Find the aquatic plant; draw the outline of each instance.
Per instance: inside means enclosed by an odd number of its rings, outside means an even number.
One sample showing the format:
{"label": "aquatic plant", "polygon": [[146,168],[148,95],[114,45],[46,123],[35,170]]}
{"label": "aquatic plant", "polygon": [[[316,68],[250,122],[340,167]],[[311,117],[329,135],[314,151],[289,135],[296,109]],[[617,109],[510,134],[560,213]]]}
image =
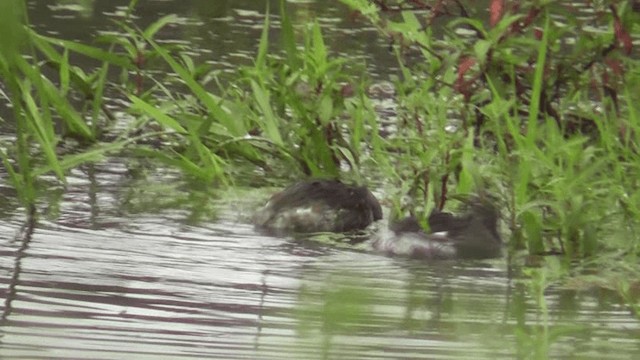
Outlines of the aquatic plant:
{"label": "aquatic plant", "polygon": [[[408,154],[392,174],[397,184],[412,183],[409,193],[422,194],[419,202],[439,206],[447,193],[464,193],[472,190],[497,194],[508,213],[507,222],[514,236],[510,244],[513,248],[525,247],[533,254],[562,253],[571,258],[593,255],[607,248],[623,248],[637,252],[638,238],[630,229],[637,229],[640,217],[637,177],[640,173],[638,147],[638,62],[632,55],[631,35],[637,35],[637,14],[629,2],[592,5],[603,32],[583,25],[584,18],[571,16],[575,8],[551,2],[522,4],[492,1],[488,9],[444,2],[382,1],[342,0],[386,35],[396,53],[403,72],[397,83],[400,120],[403,126],[387,148],[399,154]],[[441,25],[442,33],[435,31],[434,23]]]}
{"label": "aquatic plant", "polygon": [[[96,127],[92,128],[89,123],[73,106],[70,99],[70,82],[80,83],[82,89],[100,92],[104,85],[104,68],[98,70],[92,84],[87,81],[88,77],[83,71],[69,65],[69,47],[61,54],[54,51],[49,45],[46,38],[25,27],[26,12],[23,1],[13,0],[2,3],[1,12],[4,36],[0,42],[0,76],[8,91],[4,96],[11,105],[14,118],[10,126],[15,126],[14,141],[1,143],[0,155],[9,177],[28,213],[32,213],[36,192],[36,181],[39,175],[52,171],[60,181],[65,182],[64,171],[86,161],[94,160],[114,147],[115,142],[104,147],[92,147],[81,153],[59,156],[58,148],[62,137],[75,139],[89,145],[96,141]],[[56,65],[57,78],[53,79],[45,75],[40,67],[40,63]],[[101,101],[93,99],[94,110],[99,108]]]}
{"label": "aquatic plant", "polygon": [[[638,66],[629,37],[638,33],[633,21],[639,15],[626,3],[594,8],[607,31],[584,31],[579,19],[567,16],[572,10],[554,3],[516,6],[493,0],[483,22],[483,9],[452,7],[446,3],[344,0],[388,36],[402,72],[394,81],[397,119],[385,119],[376,114],[366,93],[367,76],[361,68],[344,69],[345,60],[332,55],[325,43],[318,22],[294,29],[281,2],[280,53],[270,53],[270,15],[266,16],[254,64],[240,68],[238,77],[223,83],[179,47],[160,44],[153,39],[166,24],[178,21],[170,15],[141,30],[133,22],[134,1],[114,32],[99,37],[100,47],[43,36],[15,21],[24,15],[2,24],[19,30],[20,41],[4,37],[0,68],[15,114],[15,144],[3,143],[1,155],[10,178],[25,203],[34,203],[36,178],[53,171],[63,183],[65,170],[125,149],[138,156],[181,169],[189,177],[208,183],[227,184],[257,173],[271,178],[328,177],[385,179],[383,184],[393,206],[394,217],[409,212],[424,221],[433,208],[442,209],[458,194],[476,193],[493,199],[504,209],[505,221],[513,236],[508,244],[514,249],[526,248],[530,254],[564,253],[568,260],[586,257],[607,249],[619,249],[637,255],[640,212],[638,134],[640,130],[638,103]],[[117,121],[103,104],[105,91],[129,100],[131,119],[116,131],[112,125]],[[69,63],[72,54],[98,59],[102,65],[92,72]],[[56,70],[54,77],[41,74],[40,62]],[[81,110],[69,100],[72,94],[82,96]],[[116,80],[108,78],[109,69],[118,69],[122,75]],[[71,138],[78,141],[71,151],[61,149]],[[435,32],[432,23],[440,22],[443,33]],[[552,22],[552,18],[567,18],[567,24]],[[391,125],[392,132],[382,132],[381,125]],[[14,55],[29,51],[29,60]],[[302,45],[296,42],[296,30],[302,35]]]}
{"label": "aquatic plant", "polygon": [[286,50],[284,59],[266,54],[268,42],[267,31],[270,24],[266,21],[254,67],[243,68],[244,80],[249,86],[253,97],[250,103],[256,104],[256,109],[250,112],[262,135],[273,142],[282,144],[282,138],[287,138],[286,148],[290,149],[287,156],[291,158],[304,174],[314,176],[339,176],[341,163],[345,161],[353,170],[358,168],[360,142],[353,144],[350,139],[358,126],[348,114],[349,108],[353,108],[352,99],[356,90],[342,69],[344,59],[331,59],[325,45],[318,23],[314,23],[307,29],[303,30],[304,44],[301,51],[297,47],[292,26],[284,10],[281,12],[282,24],[281,46]]}

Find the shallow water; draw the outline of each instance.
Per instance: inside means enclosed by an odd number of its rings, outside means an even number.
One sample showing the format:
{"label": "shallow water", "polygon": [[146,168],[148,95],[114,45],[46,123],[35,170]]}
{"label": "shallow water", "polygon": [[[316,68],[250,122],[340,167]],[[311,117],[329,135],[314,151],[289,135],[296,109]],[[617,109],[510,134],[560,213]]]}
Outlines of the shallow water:
{"label": "shallow water", "polygon": [[[640,325],[614,295],[602,290],[580,292],[552,289],[546,292],[549,328],[544,330],[544,316],[525,284],[510,278],[505,260],[427,263],[335,247],[308,241],[260,236],[246,220],[250,209],[263,196],[238,190],[212,200],[217,214],[194,225],[192,214],[203,204],[193,203],[178,209],[141,213],[132,211],[131,203],[146,201],[148,206],[185,195],[180,191],[140,192],[122,163],[112,162],[73,171],[68,191],[42,205],[60,215],[54,220],[41,219],[30,237],[22,231],[22,214],[6,202],[1,208],[6,217],[0,221],[0,293],[3,299],[0,332],[0,357],[37,359],[202,358],[250,359],[313,358],[351,359],[426,358],[502,358],[546,356],[598,359],[615,353],[615,358],[633,358],[640,353]],[[156,181],[164,179],[163,186],[177,182],[170,174],[158,172]],[[176,190],[188,185],[176,183]]]}
{"label": "shallow water", "polygon": [[[633,359],[640,356],[640,324],[613,293],[600,289],[578,291],[550,288],[543,293],[548,312],[542,311],[532,288],[512,275],[505,259],[477,262],[424,262],[395,258],[308,241],[262,236],[248,222],[252,209],[269,195],[264,192],[238,189],[224,193],[202,193],[170,171],[139,169],[127,159],[108,162],[72,171],[67,189],[47,192],[38,207],[44,214],[31,233],[25,227],[24,216],[10,188],[0,187],[0,358],[50,359],[199,358],[250,359],[387,359],[536,358]],[[140,1],[141,26],[166,13],[178,13],[186,19],[183,27],[171,27],[162,36],[188,39],[212,64],[231,70],[240,59],[251,60],[262,21],[263,1]],[[384,41],[375,39],[373,29],[354,27],[343,8],[312,1],[289,2],[299,22],[318,16],[328,30],[327,43],[339,53],[376,58],[368,63],[374,75],[393,69]],[[129,1],[95,1],[92,12],[83,17],[56,1],[30,1],[30,19],[40,29],[62,37],[87,41],[93,32],[103,29]],[[0,178],[6,179],[5,170],[0,168]]]}
{"label": "shallow water", "polygon": [[[213,65],[213,69],[234,74],[239,64],[251,65],[256,54],[268,3],[271,15],[271,44],[278,44],[279,15],[279,0],[262,1],[248,0],[146,0],[138,2],[135,13],[137,19],[136,24],[143,29],[165,15],[174,14],[178,15],[178,23],[169,25],[162,29],[157,36],[160,42],[178,44],[187,47],[197,63],[206,62]],[[296,35],[301,41],[304,25],[317,20],[323,30],[324,40],[331,53],[349,58],[348,66],[366,66],[370,75],[387,79],[389,74],[397,71],[396,57],[389,51],[389,42],[378,36],[377,30],[336,1],[286,1],[291,23],[300,31]],[[101,34],[108,30],[118,30],[112,20],[121,20],[130,0],[95,0],[88,7],[64,5],[75,2],[48,0],[33,0],[29,2],[30,20],[41,33],[59,37],[92,43],[95,35]]]}

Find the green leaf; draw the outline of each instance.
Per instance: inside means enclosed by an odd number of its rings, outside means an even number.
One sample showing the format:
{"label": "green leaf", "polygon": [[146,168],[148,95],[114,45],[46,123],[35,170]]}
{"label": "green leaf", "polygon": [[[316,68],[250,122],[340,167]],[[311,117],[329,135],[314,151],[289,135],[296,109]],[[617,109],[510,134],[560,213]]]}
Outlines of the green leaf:
{"label": "green leaf", "polygon": [[32,131],[36,136],[37,141],[40,143],[40,147],[44,154],[50,167],[61,181],[65,182],[65,177],[55,152],[56,144],[52,127],[53,122],[50,118],[43,120],[40,115],[40,110],[36,104],[30,92],[30,87],[28,84],[22,87],[22,93],[25,104],[25,108],[29,114],[27,122]]}
{"label": "green leaf", "polygon": [[278,124],[278,120],[273,113],[269,99],[269,93],[264,89],[259,86],[253,79],[251,82],[251,87],[255,98],[258,105],[262,111],[264,118],[261,122],[262,127],[269,139],[278,145],[282,145],[283,143],[277,124]]}
{"label": "green leaf", "polygon": [[94,135],[80,115],[73,107],[58,91],[55,85],[52,84],[48,78],[41,76],[39,69],[32,66],[23,59],[19,57],[16,62],[20,69],[36,87],[40,97],[46,97],[47,102],[50,102],[61,116],[71,131],[87,139],[93,139]]}
{"label": "green leaf", "polygon": [[156,33],[165,26],[172,23],[176,23],[178,20],[178,16],[174,14],[169,14],[159,19],[150,25],[144,30],[143,34],[144,38],[153,39]]}
{"label": "green leaf", "polygon": [[213,96],[208,92],[196,81],[188,70],[179,64],[169,55],[167,51],[151,39],[147,39],[157,52],[170,66],[180,77],[194,94],[204,105],[207,109],[219,122],[225,126],[232,135],[236,136],[245,135],[247,131],[242,120],[243,119],[237,120],[233,118],[215,101]]}
{"label": "green leaf", "polygon": [[328,59],[326,46],[325,46],[320,26],[318,22],[316,21],[313,26],[312,31],[312,42],[313,46],[312,49],[313,57],[318,68],[324,68],[326,65],[327,57]]}
{"label": "green leaf", "polygon": [[540,99],[543,86],[543,77],[545,68],[548,40],[548,36],[550,29],[550,16],[546,8],[545,9],[544,17],[545,21],[543,31],[543,35],[538,48],[538,55],[535,70],[533,86],[531,92],[531,99],[529,107],[529,112],[527,134],[527,139],[530,146],[533,146],[536,139]]}
{"label": "green leaf", "polygon": [[300,67],[300,62],[298,56],[298,51],[296,45],[295,36],[293,26],[289,17],[286,10],[286,4],[285,0],[280,0],[281,29],[281,40],[282,46],[285,51],[287,56],[287,61],[290,68],[294,71],[298,70]]}
{"label": "green leaf", "polygon": [[[110,152],[120,151],[127,144],[132,140],[127,140],[118,142],[98,144],[91,148],[78,153],[63,156],[60,160],[60,166],[64,169],[69,169],[74,168],[82,164],[90,162],[97,162],[103,160],[105,155]],[[40,176],[52,170],[51,164],[48,164],[44,166],[36,168],[33,172],[34,176]]]}
{"label": "green leaf", "polygon": [[32,30],[28,30],[31,37],[32,38],[48,42],[49,44],[60,46],[83,55],[96,59],[100,61],[105,61],[118,66],[128,69],[133,69],[133,66],[129,58],[121,56],[99,48],[71,41],[53,38],[41,35],[36,33]]}
{"label": "green leaf", "polygon": [[473,142],[474,138],[474,132],[470,131],[465,141],[463,148],[462,147],[461,162],[462,168],[460,172],[458,184],[455,191],[460,194],[466,194],[471,193],[474,187],[474,179],[473,174],[475,169],[474,156],[475,151]]}
{"label": "green leaf", "polygon": [[133,104],[133,108],[140,110],[148,115],[154,119],[159,123],[164,126],[174,130],[179,133],[186,134],[188,133],[186,129],[181,126],[179,122],[174,119],[154,106],[137,97],[134,95],[128,95]]}
{"label": "green leaf", "polygon": [[20,54],[21,48],[25,43],[25,27],[23,23],[25,16],[25,1],[19,0],[1,0],[0,5],[0,58],[5,58],[15,56]]}
{"label": "green leaf", "polygon": [[[147,148],[138,148],[133,151],[139,155],[146,158],[154,158],[169,166],[180,169],[187,174],[194,177],[202,179],[207,179],[210,177],[208,173],[196,163],[195,163],[183,155],[173,152],[145,149]],[[177,157],[170,156],[172,154]]]}
{"label": "green leaf", "polygon": [[480,64],[485,64],[486,60],[487,54],[491,48],[492,44],[492,42],[488,40],[478,40],[474,45],[474,53],[476,58]]}
{"label": "green leaf", "polygon": [[333,99],[327,94],[321,98],[320,103],[318,109],[318,116],[322,124],[324,125],[328,124],[331,120],[333,116]]}
{"label": "green leaf", "polygon": [[266,60],[268,53],[269,36],[268,38],[269,30],[269,19],[268,2],[267,4],[267,10],[265,14],[264,22],[259,44],[258,51],[256,58],[255,64],[256,68],[261,69],[265,69],[267,65]]}
{"label": "green leaf", "polygon": [[540,253],[544,251],[544,246],[542,236],[542,221],[539,214],[531,211],[524,211],[520,216],[521,222],[523,226],[523,229],[527,237],[527,241],[528,245],[529,253],[533,254]]}
{"label": "green leaf", "polygon": [[69,74],[69,58],[68,49],[65,49],[60,66],[59,75],[60,73],[60,88],[63,96],[66,96],[69,90],[70,75]]}

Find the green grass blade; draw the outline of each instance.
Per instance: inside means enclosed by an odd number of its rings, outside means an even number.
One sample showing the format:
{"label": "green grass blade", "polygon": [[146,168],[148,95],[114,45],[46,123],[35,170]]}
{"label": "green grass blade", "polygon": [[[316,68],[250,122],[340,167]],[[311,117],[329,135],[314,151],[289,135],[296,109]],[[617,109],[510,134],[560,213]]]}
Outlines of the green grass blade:
{"label": "green grass blade", "polygon": [[260,123],[265,131],[266,135],[275,143],[279,145],[283,145],[283,142],[277,125],[278,121],[272,110],[267,90],[260,87],[255,81],[251,81],[251,86],[255,99],[263,113],[264,119]]}
{"label": "green grass blade", "polygon": [[154,106],[143,100],[134,95],[129,95],[129,98],[132,102],[133,109],[137,109],[150,116],[162,125],[171,129],[179,133],[186,134],[188,133],[186,129],[177,121],[160,110]]}
{"label": "green grass blade", "polygon": [[168,52],[152,40],[147,39],[157,52],[170,66],[186,84],[194,94],[205,106],[216,119],[227,128],[229,132],[235,136],[244,135],[247,131],[242,120],[238,120],[231,117],[216,101],[213,96],[209,93],[196,81],[188,70],[179,64],[170,56]]}
{"label": "green grass blade", "polygon": [[529,108],[528,126],[527,133],[527,139],[530,145],[532,145],[537,135],[538,113],[539,115],[540,97],[542,92],[544,71],[545,67],[549,33],[550,29],[549,27],[550,17],[546,10],[544,15],[545,21],[542,38],[539,45],[538,54],[534,76],[534,80],[532,89],[531,100]]}
{"label": "green grass blade", "polygon": [[114,65],[127,69],[132,69],[134,68],[129,58],[106,51],[99,48],[83,44],[77,42],[53,38],[41,35],[36,33],[32,30],[29,30],[32,38],[42,40],[51,44],[54,45],[60,46],[75,52],[101,61],[106,61]]}
{"label": "green grass blade", "polygon": [[[133,140],[128,140],[117,142],[96,144],[91,148],[75,154],[72,154],[61,157],[60,162],[61,169],[72,169],[82,164],[101,161],[105,159],[105,155],[112,152],[116,152],[121,150]],[[51,163],[34,169],[33,174],[35,176],[39,176],[52,171]]]}
{"label": "green grass blade", "polygon": [[174,14],[169,14],[159,19],[150,25],[145,29],[143,33],[144,37],[151,39],[154,38],[155,34],[161,29],[165,26],[172,23],[176,23],[178,20],[178,16]]}
{"label": "green grass blade", "polygon": [[70,80],[69,57],[68,49],[65,49],[60,66],[59,70],[60,78],[60,83],[61,95],[64,96],[68,95]]}
{"label": "green grass blade", "polygon": [[294,70],[300,69],[300,62],[298,56],[298,51],[296,47],[295,36],[293,26],[289,17],[286,10],[286,0],[281,0],[280,3],[281,27],[281,40],[282,46],[286,53],[287,57],[287,64]]}
{"label": "green grass blade", "polygon": [[[148,148],[138,148],[133,151],[138,155],[147,158],[153,158],[169,166],[180,169],[185,173],[196,178],[205,179],[209,178],[208,174],[197,164],[180,154],[174,152],[170,152],[147,149]],[[175,155],[176,157],[169,156],[171,154]]]}
{"label": "green grass blade", "polygon": [[44,154],[47,162],[58,178],[64,182],[65,178],[63,171],[60,165],[55,151],[56,147],[56,141],[54,137],[52,125],[54,121],[50,118],[44,119],[40,116],[40,109],[36,104],[29,90],[30,87],[23,87],[22,90],[23,99],[25,104],[25,109],[29,115],[26,118],[28,125],[40,145],[40,149]]}
{"label": "green grass blade", "polygon": [[99,129],[99,116],[103,102],[104,102],[103,96],[107,81],[107,76],[109,68],[109,62],[104,62],[102,66],[98,72],[98,76],[97,80],[95,84],[95,93],[92,102],[92,121],[93,133],[97,136]]}
{"label": "green grass blade", "polygon": [[269,39],[268,34],[269,36],[269,26],[270,28],[268,2],[267,4],[267,9],[265,14],[263,27],[261,35],[259,44],[258,51],[255,62],[255,67],[259,69],[263,69],[267,67],[266,59],[267,61]]}
{"label": "green grass blade", "polygon": [[86,139],[94,139],[94,135],[80,115],[66,99],[59,93],[57,88],[45,77],[42,76],[38,68],[34,67],[23,59],[19,58],[16,63],[19,68],[25,75],[35,86],[40,97],[45,97],[54,107],[61,116],[70,130],[76,134],[81,136]]}

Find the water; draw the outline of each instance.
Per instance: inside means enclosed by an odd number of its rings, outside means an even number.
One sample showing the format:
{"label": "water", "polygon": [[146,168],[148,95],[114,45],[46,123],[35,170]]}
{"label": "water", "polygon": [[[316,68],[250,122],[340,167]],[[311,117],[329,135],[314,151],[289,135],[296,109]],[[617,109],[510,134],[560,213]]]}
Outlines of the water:
{"label": "water", "polygon": [[[264,15],[268,2],[272,20],[271,43],[278,43],[279,9],[279,0],[264,1],[246,0],[213,0],[148,0],[139,2],[135,13],[138,17],[137,25],[143,29],[164,15],[177,14],[179,24],[169,25],[159,32],[158,37],[162,42],[178,43],[189,48],[197,62],[206,62],[213,65],[214,69],[233,74],[239,64],[252,64],[256,54],[264,20]],[[324,32],[326,46],[335,54],[354,60],[347,65],[367,66],[369,74],[375,77],[388,78],[388,74],[397,70],[396,58],[389,50],[389,42],[379,36],[376,29],[336,2],[328,6],[324,1],[287,1],[287,7],[291,22],[298,30],[311,21],[318,21]],[[90,11],[74,11],[74,7],[61,5],[69,2],[50,0],[29,1],[30,20],[41,33],[59,37],[92,43],[95,35],[116,29],[112,20],[121,19],[130,0],[95,0]],[[302,32],[296,34],[301,41]]]}
{"label": "water", "polygon": [[[603,354],[616,354],[616,358],[631,358],[640,353],[640,326],[616,296],[605,290],[578,291],[551,289],[545,293],[549,320],[548,332],[544,332],[544,315],[526,285],[511,277],[504,259],[479,262],[423,262],[368,253],[286,238],[265,237],[256,233],[246,219],[260,197],[250,190],[238,189],[211,201],[217,211],[210,219],[193,222],[193,215],[203,204],[194,203],[170,209],[137,213],[135,204],[143,202],[151,209],[161,209],[163,200],[180,199],[186,186],[166,172],[157,171],[144,192],[134,184],[123,160],[84,167],[71,173],[68,190],[41,207],[60,215],[54,220],[41,219],[30,237],[20,230],[24,222],[20,211],[5,202],[1,212],[6,215],[0,223],[0,295],[3,299],[0,337],[2,358],[54,359],[191,358],[262,359],[300,358],[365,359],[501,358],[528,357],[538,353],[556,357],[602,358]],[[175,184],[175,193],[167,192],[167,184]],[[164,180],[157,194],[152,188]]]}
{"label": "water", "polygon": [[[39,207],[44,214],[31,234],[25,230],[25,219],[10,188],[0,186],[0,358],[23,359],[223,358],[228,359],[393,359],[535,358],[634,359],[640,355],[640,325],[615,293],[591,286],[581,291],[550,287],[543,293],[548,312],[542,311],[535,293],[503,259],[477,262],[424,262],[395,258],[306,241],[260,236],[249,223],[250,213],[269,194],[249,189],[237,189],[224,193],[204,194],[169,170],[144,168],[128,159],[116,159],[93,166],[86,165],[70,173],[68,189],[54,189],[42,195]],[[185,27],[172,27],[166,35],[186,36],[196,48],[217,39],[231,48],[198,53],[223,68],[238,58],[250,58],[259,34],[263,2],[238,2],[172,1],[141,1],[140,5],[141,25],[169,12],[185,16]],[[298,2],[288,4],[301,21],[318,15],[324,24],[335,24],[335,31],[327,34],[330,44],[348,43],[341,49],[381,60],[370,65],[375,72],[385,67],[385,43],[362,40],[373,38],[371,29],[351,29],[344,9],[319,2]],[[64,8],[52,7],[55,1],[31,1],[31,21],[62,37],[87,40],[87,34],[104,28],[127,1],[96,1],[93,13],[84,18]]]}

